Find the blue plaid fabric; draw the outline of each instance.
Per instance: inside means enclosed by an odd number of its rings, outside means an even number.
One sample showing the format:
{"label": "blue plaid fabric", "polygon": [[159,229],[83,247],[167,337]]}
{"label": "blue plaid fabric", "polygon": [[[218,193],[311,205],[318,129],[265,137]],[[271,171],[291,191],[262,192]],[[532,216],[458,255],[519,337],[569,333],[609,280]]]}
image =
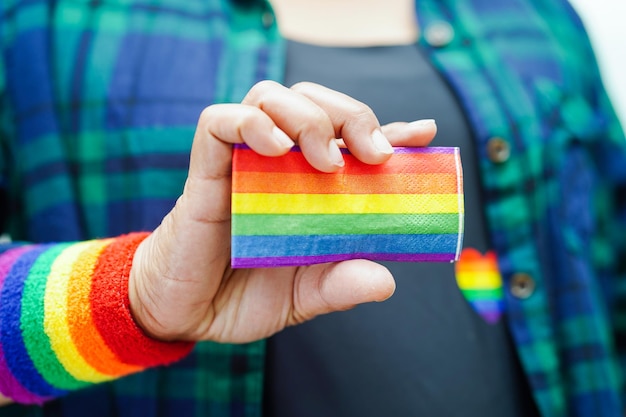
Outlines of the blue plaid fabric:
{"label": "blue plaid fabric", "polygon": [[[563,0],[416,0],[422,47],[456,93],[472,126],[479,156],[487,220],[505,284],[514,290],[521,278],[535,287],[520,298],[515,290],[506,293],[507,319],[539,408],[544,416],[622,416],[622,351],[626,341],[626,283],[624,279],[626,148],[623,132],[606,97],[584,29],[570,6]],[[0,11],[0,222],[14,240],[38,243],[95,238],[154,228],[174,203],[184,182],[195,123],[203,107],[216,102],[238,102],[253,84],[262,79],[281,80],[284,62],[283,47],[269,6],[263,1],[186,0],[3,0]],[[176,366],[143,373],[81,391],[38,408],[15,405],[0,409],[0,416],[257,416],[261,415],[264,343],[244,345],[199,344],[194,353]],[[0,255],[16,243],[0,245]]]}

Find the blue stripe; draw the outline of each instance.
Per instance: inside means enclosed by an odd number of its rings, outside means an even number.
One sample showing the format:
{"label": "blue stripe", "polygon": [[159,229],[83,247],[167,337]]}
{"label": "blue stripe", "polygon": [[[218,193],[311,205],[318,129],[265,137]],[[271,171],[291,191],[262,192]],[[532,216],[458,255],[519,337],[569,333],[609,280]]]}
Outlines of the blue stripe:
{"label": "blue stripe", "polygon": [[233,257],[241,258],[254,257],[296,256],[304,256],[355,253],[455,253],[459,236],[455,234],[442,234],[440,235],[323,235],[301,236],[232,236]]}
{"label": "blue stripe", "polygon": [[480,312],[486,311],[497,312],[504,312],[504,304],[503,300],[473,300],[469,302]]}
{"label": "blue stripe", "polygon": [[17,380],[28,390],[40,396],[61,396],[67,391],[59,390],[47,383],[37,370],[30,357],[25,346],[20,326],[22,299],[25,281],[28,277],[30,269],[41,254],[53,245],[42,245],[24,254],[15,262],[7,276],[0,298],[0,304],[3,310],[4,317],[0,322],[0,337],[7,365]]}

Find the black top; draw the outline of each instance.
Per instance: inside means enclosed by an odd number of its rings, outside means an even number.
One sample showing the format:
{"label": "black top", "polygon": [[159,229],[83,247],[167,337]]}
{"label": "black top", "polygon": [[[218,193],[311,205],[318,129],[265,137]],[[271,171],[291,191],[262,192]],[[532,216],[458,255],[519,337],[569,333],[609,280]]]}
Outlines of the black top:
{"label": "black top", "polygon": [[[269,417],[346,416],[475,416],[486,417],[531,416],[536,413],[509,338],[504,318],[495,324],[486,323],[471,307],[458,288],[454,275],[454,265],[445,263],[388,263],[397,283],[396,293],[386,302],[363,305],[349,311],[322,316],[302,325],[286,329],[269,340],[268,347],[264,414]],[[460,146],[464,171],[465,205],[466,212],[464,247],[472,247],[484,252],[489,248],[481,207],[478,174],[470,130],[461,109],[449,88],[421,53],[417,45],[361,48],[331,48],[288,42],[286,85],[301,81],[313,81],[347,94],[369,105],[382,123],[432,118],[437,120],[438,134],[432,146]]]}

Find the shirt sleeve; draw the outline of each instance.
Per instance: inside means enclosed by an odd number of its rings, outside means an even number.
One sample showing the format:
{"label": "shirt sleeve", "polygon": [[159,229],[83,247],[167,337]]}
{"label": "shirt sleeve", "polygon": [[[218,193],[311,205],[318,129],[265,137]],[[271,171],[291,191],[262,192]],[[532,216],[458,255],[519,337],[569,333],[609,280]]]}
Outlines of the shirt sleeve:
{"label": "shirt sleeve", "polygon": [[[597,130],[592,132],[591,150],[599,175],[599,181],[594,185],[596,192],[595,208],[597,212],[594,235],[592,239],[592,254],[600,283],[608,299],[607,306],[612,325],[613,336],[620,369],[623,375],[626,371],[626,140],[623,127],[619,121],[596,66],[590,66],[593,70],[589,82],[589,101],[593,107],[593,114]],[[623,388],[622,397],[626,402],[626,385],[622,384]]]}

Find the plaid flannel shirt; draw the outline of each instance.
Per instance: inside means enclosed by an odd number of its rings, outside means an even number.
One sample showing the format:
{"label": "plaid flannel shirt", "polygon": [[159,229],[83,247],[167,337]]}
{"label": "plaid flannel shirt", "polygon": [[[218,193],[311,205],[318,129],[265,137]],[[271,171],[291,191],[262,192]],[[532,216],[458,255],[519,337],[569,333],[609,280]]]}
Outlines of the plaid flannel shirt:
{"label": "plaid flannel shirt", "polygon": [[[491,240],[498,254],[504,282],[514,290],[506,292],[507,320],[542,415],[621,416],[622,375],[619,352],[625,341],[626,313],[619,310],[622,293],[626,293],[620,262],[625,236],[617,192],[626,179],[626,153],[623,133],[607,100],[584,29],[569,5],[563,0],[416,0],[422,37],[421,45],[456,93],[465,110],[476,140]],[[153,229],[171,208],[184,183],[195,123],[202,108],[216,102],[238,102],[255,81],[282,78],[284,44],[279,37],[271,9],[261,0],[236,1],[208,0],[4,0],[0,5],[0,220],[14,241],[41,242],[71,241]],[[260,416],[263,384],[264,343],[244,345],[199,344],[192,355],[172,367],[152,370],[81,391],[39,407],[15,405],[0,409],[0,416]],[[0,253],[20,243],[0,244]],[[514,291],[521,282],[527,285],[525,291]]]}

